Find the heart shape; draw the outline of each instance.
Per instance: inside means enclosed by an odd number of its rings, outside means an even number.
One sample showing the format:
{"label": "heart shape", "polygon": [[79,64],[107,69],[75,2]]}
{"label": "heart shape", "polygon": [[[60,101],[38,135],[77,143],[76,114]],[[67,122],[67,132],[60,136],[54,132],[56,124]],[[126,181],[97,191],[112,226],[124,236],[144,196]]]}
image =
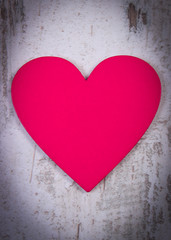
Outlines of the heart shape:
{"label": "heart shape", "polygon": [[93,71],[86,81],[82,75],[75,66],[68,61],[64,59],[56,57],[41,57],[30,61],[20,68],[13,79],[11,91],[13,104],[17,114],[22,124],[33,139],[47,155],[86,191],[90,191],[122,160],[135,145],[146,131],[153,119],[157,111],[159,105],[161,93],[161,86],[159,77],[153,68],[146,62],[138,58],[130,56],[118,56],[111,57],[101,62]]}

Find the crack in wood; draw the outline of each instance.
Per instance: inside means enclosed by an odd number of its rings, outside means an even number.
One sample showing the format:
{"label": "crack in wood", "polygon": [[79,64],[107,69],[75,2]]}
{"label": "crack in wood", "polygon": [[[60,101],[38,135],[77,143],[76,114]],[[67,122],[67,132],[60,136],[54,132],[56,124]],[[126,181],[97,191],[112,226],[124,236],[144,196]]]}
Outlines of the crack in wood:
{"label": "crack in wood", "polygon": [[80,222],[77,226],[77,229],[76,240],[79,240],[80,230],[81,223]]}
{"label": "crack in wood", "polygon": [[37,144],[36,146],[35,144],[33,154],[32,164],[30,178],[29,183],[33,182],[32,181],[33,172],[35,159],[36,151]]}

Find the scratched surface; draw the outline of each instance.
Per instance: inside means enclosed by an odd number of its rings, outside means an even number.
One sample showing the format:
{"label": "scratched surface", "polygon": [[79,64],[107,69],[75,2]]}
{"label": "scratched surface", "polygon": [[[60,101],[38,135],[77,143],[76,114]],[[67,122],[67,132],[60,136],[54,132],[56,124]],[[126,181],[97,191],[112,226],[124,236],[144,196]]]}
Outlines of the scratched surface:
{"label": "scratched surface", "polygon": [[[115,0],[86,0],[67,0],[63,1],[49,0],[0,0],[0,79],[0,198],[0,239],[5,240],[12,239],[16,240],[25,239],[31,240],[48,239],[67,240],[71,239],[78,240],[166,240],[171,239],[171,155],[170,149],[171,143],[170,99],[171,87],[171,0],[135,1]],[[96,65],[105,58],[120,54],[126,54],[139,57],[150,63],[158,72],[162,85],[162,94],[161,103],[156,117],[148,130],[136,146],[114,170],[95,188],[89,193],[85,192],[75,183],[39,149],[24,129],[17,118],[11,103],[10,89],[12,80],[17,70],[26,62],[36,57],[47,55],[63,57],[69,60],[76,65],[86,78]]]}

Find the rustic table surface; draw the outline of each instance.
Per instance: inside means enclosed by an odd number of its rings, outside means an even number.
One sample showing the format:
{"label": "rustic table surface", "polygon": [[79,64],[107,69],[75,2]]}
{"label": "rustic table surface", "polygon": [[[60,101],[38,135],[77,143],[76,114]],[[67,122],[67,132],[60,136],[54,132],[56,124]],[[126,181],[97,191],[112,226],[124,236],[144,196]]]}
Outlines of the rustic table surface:
{"label": "rustic table surface", "polygon": [[[0,239],[5,240],[28,240],[48,240],[52,239],[63,240],[67,239],[84,240],[167,240],[171,239],[171,165],[169,149],[171,142],[170,100],[171,83],[171,0],[165,0],[132,0],[75,0],[0,0],[0,103]],[[150,127],[136,146],[114,170],[95,188],[89,194],[84,191],[55,164],[43,152],[33,141],[21,125],[12,106],[10,89],[12,80],[16,72],[23,64],[32,59],[41,56],[57,56],[65,58],[75,64],[85,77],[89,76],[94,67],[104,59],[111,56],[125,54],[139,57],[150,63],[155,68],[161,80],[162,88],[161,104],[154,120]]]}

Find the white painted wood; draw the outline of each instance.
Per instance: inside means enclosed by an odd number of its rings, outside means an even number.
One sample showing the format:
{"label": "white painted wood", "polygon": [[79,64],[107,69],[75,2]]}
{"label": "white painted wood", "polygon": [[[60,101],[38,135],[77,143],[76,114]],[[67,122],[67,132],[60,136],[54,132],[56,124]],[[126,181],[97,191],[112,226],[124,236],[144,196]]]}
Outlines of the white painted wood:
{"label": "white painted wood", "polygon": [[[0,166],[1,170],[0,177],[0,214],[1,218],[0,229],[0,239],[29,240],[50,239],[67,240],[71,239],[90,240],[128,240],[157,239],[168,240],[171,235],[171,165],[169,149],[171,142],[170,102],[171,78],[171,56],[170,52],[171,34],[171,4],[169,0],[146,1],[106,0],[102,1],[94,0],[67,0],[63,1],[47,0],[0,0],[1,13],[0,28],[0,70],[1,74],[0,87]],[[24,129],[17,118],[12,105],[10,93],[11,82],[17,70],[26,62],[37,57],[47,55],[63,57],[75,64],[85,77],[89,76],[94,67],[106,57],[124,54],[140,57],[152,65],[158,73],[162,83],[162,98],[158,112],[152,124],[146,133],[136,146],[120,164],[95,188],[89,193],[85,192],[76,184],[38,148]]]}

